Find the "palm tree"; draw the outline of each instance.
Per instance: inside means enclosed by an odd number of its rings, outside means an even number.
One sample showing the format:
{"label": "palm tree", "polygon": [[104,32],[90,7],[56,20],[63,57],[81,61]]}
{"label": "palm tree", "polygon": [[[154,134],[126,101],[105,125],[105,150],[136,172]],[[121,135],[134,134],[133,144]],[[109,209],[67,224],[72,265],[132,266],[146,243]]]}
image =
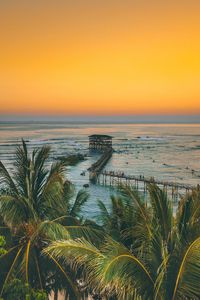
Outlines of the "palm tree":
{"label": "palm tree", "polygon": [[98,247],[84,239],[70,240],[65,241],[63,240],[53,242],[44,252],[49,253],[56,259],[69,259],[77,269],[80,265],[84,265],[85,281],[102,295],[106,295],[107,299],[114,294],[117,299],[157,300],[194,299],[200,299],[200,206],[200,190],[196,189],[182,198],[178,206],[175,216],[172,210],[172,202],[167,197],[166,192],[160,189],[152,183],[148,188],[150,196],[150,205],[147,206],[137,191],[130,187],[122,187],[122,196],[132,202],[131,207],[131,214],[134,214],[136,222],[130,228],[126,228],[125,232],[119,232],[132,239],[132,245],[128,248],[121,242],[117,241],[110,237]]}
{"label": "palm tree", "polygon": [[23,279],[33,287],[37,289],[45,289],[48,293],[52,290],[65,289],[73,299],[79,298],[79,293],[75,279],[75,273],[72,273],[69,267],[67,269],[61,266],[57,260],[50,255],[46,257],[41,255],[41,250],[51,242],[57,239],[66,239],[76,237],[83,237],[89,239],[95,236],[98,232],[96,229],[92,230],[90,226],[83,220],[79,216],[82,205],[87,201],[88,195],[85,191],[79,191],[74,201],[74,191],[71,183],[64,176],[66,162],[59,162],[53,163],[49,168],[47,163],[49,158],[50,148],[45,146],[40,149],[35,150],[29,156],[26,143],[22,140],[22,146],[17,148],[14,167],[14,170],[11,175],[1,161],[0,164],[0,184],[3,188],[0,195],[0,216],[2,219],[2,225],[3,235],[7,230],[8,242],[8,250],[6,254],[1,256],[1,268],[0,281],[2,294],[5,286],[11,278],[16,277]]}
{"label": "palm tree", "polygon": [[130,228],[135,227],[137,219],[135,213],[135,209],[133,201],[128,197],[123,197],[120,195],[113,195],[110,197],[111,201],[111,205],[108,210],[103,201],[98,200],[98,204],[100,211],[98,218],[104,229],[104,231],[114,238],[115,240],[123,242],[127,247],[131,247],[133,240],[132,236],[129,233]]}

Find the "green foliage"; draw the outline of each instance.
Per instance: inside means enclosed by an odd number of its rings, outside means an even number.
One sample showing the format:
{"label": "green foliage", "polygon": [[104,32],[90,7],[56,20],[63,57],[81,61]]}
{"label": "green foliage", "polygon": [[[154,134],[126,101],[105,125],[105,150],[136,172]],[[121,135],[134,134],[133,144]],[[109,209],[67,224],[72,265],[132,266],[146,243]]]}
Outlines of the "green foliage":
{"label": "green foliage", "polygon": [[[81,210],[89,195],[83,190],[79,191],[75,197],[73,185],[65,177],[66,165],[73,163],[68,160],[57,161],[49,167],[47,163],[50,151],[49,146],[34,150],[30,155],[24,140],[21,147],[16,150],[15,167],[13,177],[0,161],[0,217],[2,222],[0,241],[0,260],[1,270],[0,274],[1,296],[5,300],[17,299],[22,300],[44,300],[52,290],[56,295],[59,290],[64,290],[69,299],[81,299],[85,293],[95,294],[106,299],[167,300],[199,299],[200,287],[200,190],[196,189],[182,197],[177,209],[177,213],[173,214],[172,203],[165,192],[153,184],[148,186],[149,196],[149,205],[133,187],[120,186],[121,196],[111,196],[111,210],[107,209],[103,202],[99,201],[101,227],[95,223],[81,218]],[[77,283],[79,279],[83,279],[83,285]]]}
{"label": "green foliage", "polygon": [[0,256],[6,254],[7,252],[4,248],[6,244],[5,238],[2,236],[0,236]]}
{"label": "green foliage", "polygon": [[19,300],[47,300],[47,295],[44,291],[40,290],[35,290],[31,288],[28,284],[25,284],[21,281],[17,279],[13,279],[12,281],[7,284],[6,284],[3,295],[2,294],[3,298],[1,299],[10,300],[16,299]]}
{"label": "green foliage", "polygon": [[[144,201],[136,191],[129,187],[122,187],[122,198],[112,198],[112,207],[111,212],[108,212],[103,203],[99,202],[102,213],[101,215],[105,231],[108,230],[113,238],[108,238],[102,241],[101,245],[97,247],[92,243],[82,239],[62,241],[55,241],[45,249],[45,254],[49,253],[58,260],[60,259],[65,263],[66,260],[71,263],[72,267],[78,269],[82,267],[85,275],[84,279],[88,286],[103,296],[110,297],[115,296],[119,299],[165,300],[199,299],[200,289],[200,190],[195,190],[190,194],[185,195],[182,199],[177,209],[177,214],[173,216],[171,202],[167,197],[166,193],[154,185],[150,185],[149,189],[151,205],[147,206]],[[129,213],[135,219],[130,223]],[[129,243],[127,243],[126,237],[129,237]]]}
{"label": "green foliage", "polygon": [[81,154],[76,154],[74,155],[70,155],[66,157],[63,156],[63,157],[56,158],[59,160],[63,162],[68,164],[68,165],[72,166],[76,165],[79,162],[84,160],[84,156]]}
{"label": "green foliage", "polygon": [[71,162],[67,161],[54,162],[49,168],[48,160],[50,153],[50,148],[45,146],[30,153],[28,151],[26,143],[22,140],[22,145],[17,148],[14,163],[14,172],[10,174],[1,161],[0,164],[0,188],[2,187],[0,195],[0,215],[3,224],[11,238],[10,239],[7,253],[4,252],[0,259],[1,268],[0,279],[0,283],[1,293],[3,293],[7,284],[12,276],[17,274],[17,277],[31,286],[37,289],[46,289],[48,293],[52,289],[67,289],[68,294],[72,297],[77,293],[77,287],[73,284],[76,279],[76,275],[68,266],[63,268],[56,260],[52,260],[49,255],[46,257],[42,256],[42,251],[46,245],[57,239],[65,239],[83,236],[92,239],[97,239],[97,228],[93,230],[92,226],[83,222],[80,216],[81,208],[88,199],[88,194],[82,190],[74,198],[74,189],[72,185],[65,177],[66,166]]}

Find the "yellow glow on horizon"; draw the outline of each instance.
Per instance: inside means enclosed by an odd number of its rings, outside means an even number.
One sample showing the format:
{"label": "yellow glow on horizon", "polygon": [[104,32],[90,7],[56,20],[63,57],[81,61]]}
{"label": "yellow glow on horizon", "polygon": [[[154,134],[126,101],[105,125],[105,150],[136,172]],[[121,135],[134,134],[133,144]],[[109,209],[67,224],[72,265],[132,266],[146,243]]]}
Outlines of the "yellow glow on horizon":
{"label": "yellow glow on horizon", "polygon": [[170,1],[164,4],[159,1],[149,1],[145,0],[137,1],[103,1],[97,2],[89,0],[65,1],[36,1],[29,3],[13,0],[0,4],[1,45],[0,50],[0,94],[1,100],[0,113],[15,113],[92,114],[146,114],[181,113],[196,114],[200,112],[200,2],[195,0],[187,1]]}

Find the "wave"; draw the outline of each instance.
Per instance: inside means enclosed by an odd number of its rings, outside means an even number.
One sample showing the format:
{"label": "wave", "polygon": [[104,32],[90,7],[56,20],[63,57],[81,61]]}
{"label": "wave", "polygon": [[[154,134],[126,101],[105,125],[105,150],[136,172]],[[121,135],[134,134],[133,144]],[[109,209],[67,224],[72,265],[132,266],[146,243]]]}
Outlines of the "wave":
{"label": "wave", "polygon": [[138,140],[149,141],[164,141],[167,139],[162,137],[157,137],[143,136],[138,136],[137,138]]}

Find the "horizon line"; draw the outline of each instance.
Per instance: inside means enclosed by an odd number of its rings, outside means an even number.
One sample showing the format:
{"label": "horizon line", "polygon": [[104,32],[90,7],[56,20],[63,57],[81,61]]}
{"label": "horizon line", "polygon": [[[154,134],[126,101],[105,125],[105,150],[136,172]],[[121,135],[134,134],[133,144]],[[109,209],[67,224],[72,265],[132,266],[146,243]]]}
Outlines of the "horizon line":
{"label": "horizon line", "polygon": [[0,124],[5,123],[11,123],[15,122],[20,123],[34,122],[47,123],[45,122],[52,123],[85,123],[83,124],[95,123],[100,124],[98,123],[127,124],[149,124],[147,123],[154,124],[152,123],[159,124],[200,124],[200,115],[182,114],[164,114],[166,115],[160,114],[142,114],[138,115],[138,114],[133,115],[133,114],[126,115],[122,114],[114,115],[70,115],[33,115],[35,114],[25,115],[14,114],[4,115],[0,114]]}

